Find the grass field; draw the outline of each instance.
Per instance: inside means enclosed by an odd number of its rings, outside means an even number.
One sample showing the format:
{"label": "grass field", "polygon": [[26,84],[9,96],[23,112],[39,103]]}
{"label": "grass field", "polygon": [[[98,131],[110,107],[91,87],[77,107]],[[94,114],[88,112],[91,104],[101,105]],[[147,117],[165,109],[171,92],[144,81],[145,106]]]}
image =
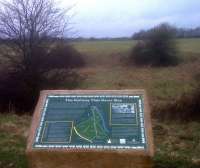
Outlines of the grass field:
{"label": "grass field", "polygon": [[125,89],[146,88],[151,98],[151,103],[155,103],[164,102],[170,101],[179,96],[183,93],[191,90],[195,87],[196,83],[194,76],[196,76],[200,71],[200,39],[182,39],[177,41],[177,45],[180,52],[180,57],[182,61],[179,66],[174,67],[158,68],[142,67],[142,68],[126,66],[124,64],[124,60],[123,58],[127,56],[130,51],[132,46],[137,42],[135,41],[108,41],[86,42],[78,42],[74,43],[75,48],[84,54],[87,62],[87,66],[79,70],[79,73],[83,75],[85,79],[79,87],[82,89]]}
{"label": "grass field", "polygon": [[[83,54],[86,61],[86,66],[77,70],[84,79],[77,89],[136,89],[141,88],[147,90],[152,108],[161,104],[166,104],[173,101],[184,93],[186,93],[196,88],[197,84],[197,77],[200,73],[200,39],[181,39],[177,41],[177,46],[180,51],[180,57],[182,61],[178,66],[161,68],[141,67],[135,67],[125,66],[124,60],[123,58],[127,57],[132,46],[135,45],[136,41],[100,41],[74,42],[73,46]],[[185,123],[179,123],[168,121],[163,123],[154,119],[153,122],[154,135],[156,150],[155,163],[157,168],[196,168],[200,167],[200,123],[195,122]],[[26,139],[31,117],[29,116],[22,116],[20,117],[13,114],[6,115],[4,114],[0,114],[0,168],[27,168],[27,164],[24,153],[26,144]]]}

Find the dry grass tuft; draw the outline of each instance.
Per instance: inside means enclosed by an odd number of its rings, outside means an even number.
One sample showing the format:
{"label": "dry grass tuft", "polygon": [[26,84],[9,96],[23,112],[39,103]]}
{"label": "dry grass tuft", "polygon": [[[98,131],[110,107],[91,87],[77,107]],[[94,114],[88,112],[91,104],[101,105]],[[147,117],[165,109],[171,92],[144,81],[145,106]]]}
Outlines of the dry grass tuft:
{"label": "dry grass tuft", "polygon": [[193,92],[186,94],[182,95],[180,98],[169,104],[162,106],[158,106],[154,109],[153,113],[154,117],[155,117],[161,120],[168,120],[187,121],[200,121],[200,89],[198,88],[193,91]]}

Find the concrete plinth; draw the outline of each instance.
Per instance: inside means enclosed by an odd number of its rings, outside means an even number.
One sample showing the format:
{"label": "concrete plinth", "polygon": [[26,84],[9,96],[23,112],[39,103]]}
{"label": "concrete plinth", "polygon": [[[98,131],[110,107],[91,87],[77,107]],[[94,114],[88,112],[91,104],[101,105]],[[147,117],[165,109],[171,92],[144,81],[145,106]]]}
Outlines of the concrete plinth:
{"label": "concrete plinth", "polygon": [[[152,167],[152,158],[154,154],[152,130],[150,111],[146,94],[144,90],[64,90],[50,90],[46,91],[42,91],[37,105],[34,114],[31,125],[29,137],[26,151],[30,168],[113,168],[148,168]],[[90,115],[90,111],[88,114],[94,126],[87,130],[92,132],[94,128],[96,132],[93,138],[89,139],[85,133],[80,130],[79,134],[74,131],[79,125],[85,121],[84,117],[72,120],[70,117],[66,119],[65,113],[71,112],[72,106],[76,110],[73,103],[77,103],[78,108],[80,100],[82,102],[81,106],[98,106],[100,112],[92,111],[91,112],[94,116]],[[126,116],[121,119],[121,124],[118,124],[117,116],[112,117],[112,112],[116,116],[115,108],[119,105],[127,109],[121,112],[119,116],[130,115],[130,121]],[[137,131],[134,133],[130,132],[130,136],[122,132],[119,135],[119,143],[113,132],[114,129],[122,130],[127,127],[131,131]],[[50,123],[61,123],[68,126],[64,127],[57,124],[53,131],[52,129],[54,125],[47,125]],[[66,129],[66,134],[70,131],[70,136],[61,134],[59,128]],[[106,138],[114,142],[113,143],[107,142]],[[127,111],[129,105],[132,111]],[[133,138],[135,142],[133,143],[129,138]],[[105,122],[105,126],[104,126],[100,127],[103,122]],[[108,116],[107,111],[103,111],[102,109],[108,109]],[[132,123],[132,118],[137,120]],[[60,143],[57,138],[62,138]],[[86,100],[89,100],[89,103],[85,104]],[[54,137],[52,132],[56,130]],[[101,119],[98,113],[103,116]],[[98,100],[102,107],[98,105]],[[102,130],[101,134],[97,131]],[[108,131],[103,130],[106,127]],[[55,113],[51,111],[55,109]],[[80,114],[85,113],[85,110]],[[125,135],[125,138],[120,137]],[[69,108],[66,106],[71,105]],[[128,123],[124,123],[125,120]],[[71,124],[67,122],[73,122]],[[75,110],[72,114],[76,112]]]}

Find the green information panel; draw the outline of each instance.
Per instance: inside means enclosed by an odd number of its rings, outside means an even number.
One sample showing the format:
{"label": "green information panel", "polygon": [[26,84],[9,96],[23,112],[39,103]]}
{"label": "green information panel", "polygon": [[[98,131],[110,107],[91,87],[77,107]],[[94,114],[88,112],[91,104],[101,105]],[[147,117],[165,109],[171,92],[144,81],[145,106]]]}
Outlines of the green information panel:
{"label": "green information panel", "polygon": [[144,112],[143,99],[142,95],[48,95],[45,102],[41,115],[40,125],[37,129],[33,146],[35,148],[79,148],[110,149],[146,149],[147,145],[146,140],[144,122]]}

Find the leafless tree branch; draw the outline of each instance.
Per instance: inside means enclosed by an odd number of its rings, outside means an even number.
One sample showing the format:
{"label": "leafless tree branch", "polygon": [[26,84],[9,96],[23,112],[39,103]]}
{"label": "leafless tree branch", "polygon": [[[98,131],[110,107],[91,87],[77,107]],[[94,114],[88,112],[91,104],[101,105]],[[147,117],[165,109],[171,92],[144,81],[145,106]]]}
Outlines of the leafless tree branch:
{"label": "leafless tree branch", "polygon": [[63,37],[64,33],[67,34],[71,29],[69,21],[71,19],[69,13],[72,7],[65,9],[64,10],[56,6],[55,0],[9,0],[5,1],[1,0],[0,3],[0,39],[8,39],[9,45],[13,49],[18,49],[21,53],[23,55],[24,61],[29,61],[31,56],[32,50],[37,46],[43,44],[48,40],[53,39],[59,38]]}

